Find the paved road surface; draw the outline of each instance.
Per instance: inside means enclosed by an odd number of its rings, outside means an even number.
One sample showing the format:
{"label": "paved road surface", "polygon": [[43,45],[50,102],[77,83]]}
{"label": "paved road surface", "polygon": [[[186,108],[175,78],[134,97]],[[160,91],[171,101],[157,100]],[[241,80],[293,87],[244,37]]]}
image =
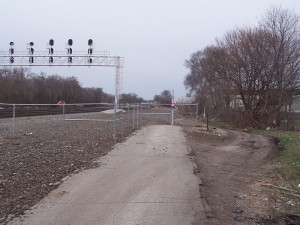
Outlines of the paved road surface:
{"label": "paved road surface", "polygon": [[199,178],[193,174],[193,164],[189,157],[185,137],[180,127],[159,125],[146,127],[139,131],[123,143],[118,145],[106,156],[101,159],[101,167],[94,169],[88,170],[69,178],[47,197],[37,204],[31,212],[21,219],[14,220],[11,224],[38,225],[139,225],[145,224],[162,225],[183,225],[192,224],[195,216],[199,219],[204,213],[199,191]]}

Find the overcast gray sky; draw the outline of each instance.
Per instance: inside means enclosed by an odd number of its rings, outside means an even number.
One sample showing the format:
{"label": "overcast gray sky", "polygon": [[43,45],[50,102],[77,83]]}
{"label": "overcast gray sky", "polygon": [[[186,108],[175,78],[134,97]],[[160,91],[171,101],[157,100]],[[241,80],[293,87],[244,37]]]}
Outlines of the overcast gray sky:
{"label": "overcast gray sky", "polygon": [[[258,20],[271,5],[280,5],[284,8],[290,8],[300,15],[300,0],[294,0],[104,0],[1,0],[0,11],[1,36],[0,51],[8,51],[10,41],[14,41],[16,51],[26,50],[26,43],[34,42],[36,51],[45,49],[49,39],[54,39],[56,51],[64,51],[68,39],[72,38],[74,42],[73,50],[87,50],[87,39],[94,39],[94,47],[96,51],[108,50],[113,55],[125,56],[125,66],[123,71],[122,92],[129,93],[134,92],[145,99],[152,99],[155,94],[159,94],[166,89],[174,89],[176,98],[186,95],[186,91],[183,84],[184,77],[189,71],[183,66],[185,59],[189,58],[192,53],[214,43],[215,38],[222,37],[225,32],[239,27],[256,25]],[[75,67],[61,68],[36,67],[31,70],[36,73],[45,72],[49,75],[58,74],[66,77],[75,75],[84,87],[102,87],[106,92],[114,94],[114,68],[79,68]]]}

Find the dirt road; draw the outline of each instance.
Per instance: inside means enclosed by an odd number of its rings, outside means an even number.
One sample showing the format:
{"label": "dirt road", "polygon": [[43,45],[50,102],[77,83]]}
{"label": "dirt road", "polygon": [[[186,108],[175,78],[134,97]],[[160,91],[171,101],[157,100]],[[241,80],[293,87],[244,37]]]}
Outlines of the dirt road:
{"label": "dirt road", "polygon": [[[195,162],[198,168],[196,172],[201,178],[203,183],[200,187],[200,193],[212,210],[207,215],[209,220],[208,224],[236,225],[241,224],[245,225],[262,224],[266,225],[271,224],[278,224],[274,214],[276,206],[263,184],[271,183],[276,178],[274,174],[274,162],[277,158],[278,154],[276,149],[271,141],[261,136],[254,135],[236,131],[229,131],[218,129],[212,129],[208,131],[203,127],[190,127],[185,129]],[[200,220],[197,224],[203,224]]]}
{"label": "dirt road", "polygon": [[85,171],[71,177],[38,204],[32,212],[14,220],[11,224],[45,224],[49,225],[84,224],[94,225],[103,224],[140,224],[155,224],[176,225],[191,224],[195,218],[204,223],[205,214],[199,191],[199,178],[193,174],[194,166],[190,158],[183,131],[180,127],[174,126],[159,125],[145,127],[123,143],[117,146],[106,156],[101,159],[99,168]]}

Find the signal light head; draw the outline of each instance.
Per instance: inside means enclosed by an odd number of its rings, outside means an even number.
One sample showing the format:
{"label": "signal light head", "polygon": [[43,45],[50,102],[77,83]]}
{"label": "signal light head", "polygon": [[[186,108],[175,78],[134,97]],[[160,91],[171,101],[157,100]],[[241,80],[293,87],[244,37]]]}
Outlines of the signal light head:
{"label": "signal light head", "polygon": [[68,63],[72,63],[72,57],[70,55],[68,58]]}
{"label": "signal light head", "polygon": [[49,40],[49,45],[52,46],[54,45],[54,40],[52,39]]}
{"label": "signal light head", "polygon": [[93,45],[93,40],[91,39],[88,40],[88,45],[91,46]]}
{"label": "signal light head", "polygon": [[9,43],[11,47],[12,46],[14,45],[14,42],[11,42]]}
{"label": "signal light head", "polygon": [[35,44],[32,42],[30,42],[29,45],[32,46]]}
{"label": "signal light head", "polygon": [[73,45],[73,40],[71,39],[68,40],[68,45],[71,46]]}

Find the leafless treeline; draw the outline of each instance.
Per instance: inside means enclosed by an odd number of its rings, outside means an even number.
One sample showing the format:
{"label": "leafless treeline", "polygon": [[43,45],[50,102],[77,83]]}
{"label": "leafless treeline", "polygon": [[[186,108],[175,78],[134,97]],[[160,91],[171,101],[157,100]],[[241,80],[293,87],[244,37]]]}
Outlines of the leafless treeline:
{"label": "leafless treeline", "polygon": [[37,75],[30,72],[30,70],[22,68],[9,69],[5,68],[0,70],[0,102],[8,103],[37,104],[55,104],[58,100],[63,100],[68,103],[89,102],[114,102],[114,96],[103,92],[102,88],[83,88],[75,77],[64,78],[58,75],[53,75],[47,76],[44,74]]}
{"label": "leafless treeline", "polygon": [[160,104],[167,104],[171,105],[172,101],[172,94],[170,90],[166,90],[162,91],[160,95],[155,95],[153,99],[155,101]]}
{"label": "leafless treeline", "polygon": [[299,93],[300,77],[300,23],[299,16],[293,12],[279,7],[273,7],[268,10],[265,16],[260,19],[258,27],[244,28],[239,28],[226,33],[222,39],[217,40],[215,44],[197,52],[193,53],[190,59],[186,61],[185,65],[190,71],[186,77],[184,82],[186,87],[202,106],[209,110],[241,123],[245,126],[265,127],[275,123],[279,125],[281,110],[285,109],[287,121],[290,121],[288,110],[291,110],[292,98],[295,94]]}
{"label": "leafless treeline", "polygon": [[[0,70],[0,102],[6,103],[37,104],[56,104],[59,100],[63,100],[69,103],[114,103],[114,95],[103,92],[102,88],[82,88],[76,77],[72,77],[64,78],[58,75],[53,75],[47,76],[43,74],[38,75],[30,72],[30,70],[22,68],[4,68]],[[125,99],[122,101],[133,101],[139,97],[134,94],[124,94]]]}

